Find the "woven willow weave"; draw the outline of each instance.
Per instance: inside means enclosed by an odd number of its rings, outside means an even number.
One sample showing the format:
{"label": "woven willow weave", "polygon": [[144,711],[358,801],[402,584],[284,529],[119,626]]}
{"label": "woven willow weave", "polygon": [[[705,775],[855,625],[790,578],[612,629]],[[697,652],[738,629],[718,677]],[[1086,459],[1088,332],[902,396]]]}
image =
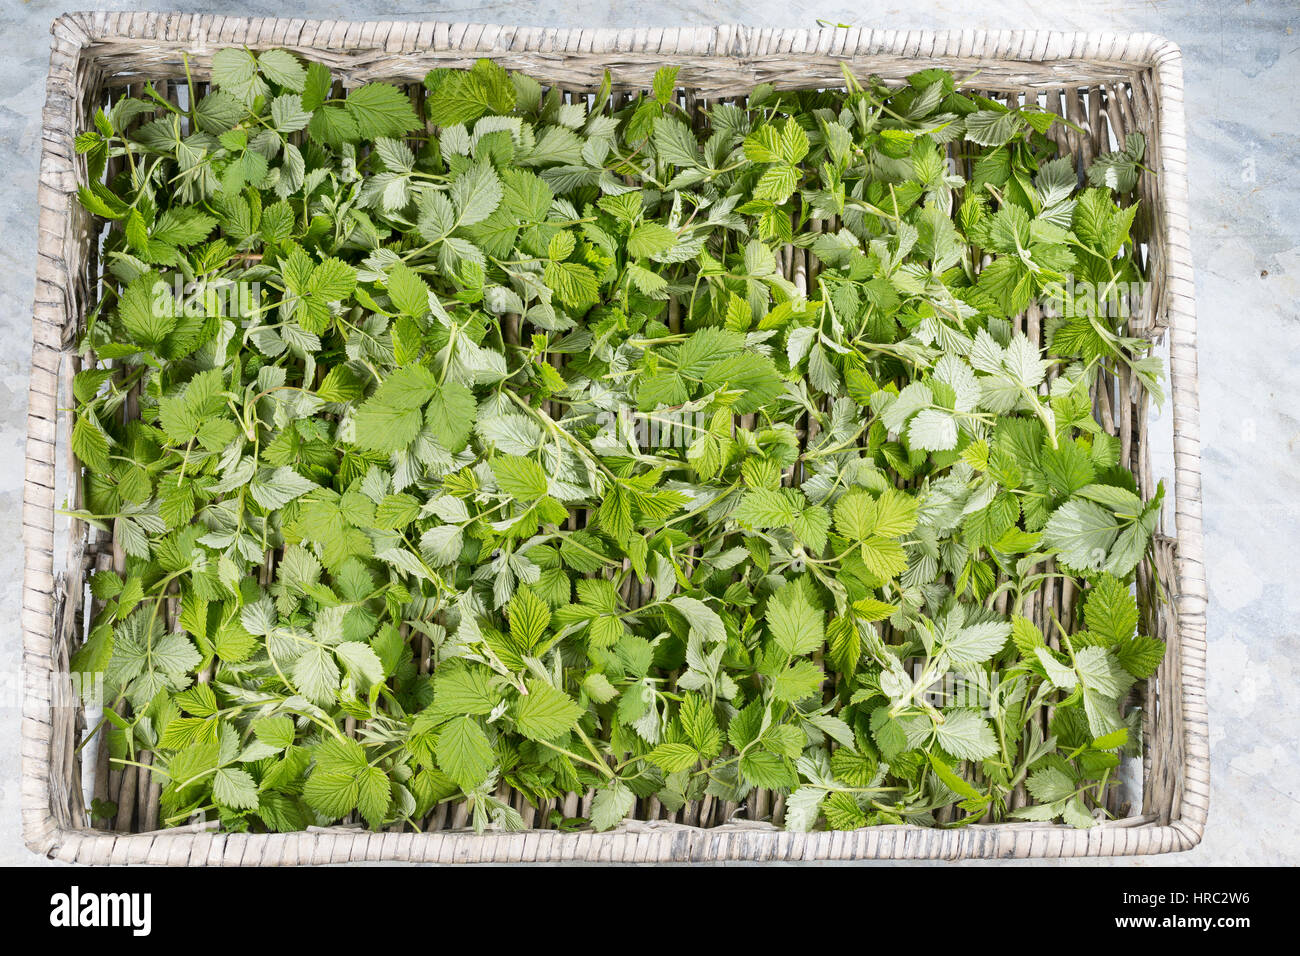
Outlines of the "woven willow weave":
{"label": "woven willow weave", "polygon": [[[408,22],[343,22],[188,15],[99,13],[68,15],[55,22],[39,188],[39,246],[24,508],[23,637],[27,693],[22,724],[24,835],[34,852],[81,863],[288,864],[386,860],[422,862],[597,861],[601,862],[1073,856],[1108,856],[1185,850],[1199,842],[1207,812],[1209,766],[1205,698],[1205,587],[1202,554],[1196,348],[1189,241],[1181,57],[1176,46],[1150,35],[753,29],[742,27],[570,30]],[[1138,191],[1149,292],[1129,331],[1167,344],[1171,371],[1176,538],[1158,531],[1153,558],[1140,566],[1137,586],[1147,632],[1168,642],[1164,665],[1139,693],[1145,715],[1142,799],[1121,818],[1087,830],[1037,823],[975,825],[953,830],[890,825],[847,832],[788,833],[708,798],[669,816],[653,799],[639,803],[633,820],[606,834],[539,829],[481,836],[463,829],[463,814],[436,813],[418,833],[337,827],[294,834],[223,834],[208,826],[158,831],[157,785],[139,768],[113,769],[99,747],[95,795],[119,805],[107,829],[91,829],[82,792],[80,742],[87,726],[82,711],[68,704],[69,658],[93,609],[83,598],[88,571],[113,565],[112,542],[76,520],[56,537],[55,509],[78,494],[69,440],[72,374],[81,366],[71,346],[97,289],[97,226],[74,200],[80,166],[72,141],[98,105],[149,78],[173,92],[187,53],[200,81],[216,48],[285,48],[327,64],[349,86],[373,80],[413,83],[434,66],[468,66],[481,55],[575,93],[596,88],[606,68],[621,91],[645,88],[659,65],[678,65],[685,108],[699,111],[712,100],[741,98],[760,81],[787,87],[838,86],[842,67],[895,80],[932,65],[974,78],[972,88],[1010,103],[1032,102],[1065,116],[1085,132],[1054,126],[1062,150],[1084,165],[1135,129],[1146,135],[1148,166]],[[1100,375],[1095,397],[1098,421],[1120,439],[1122,460],[1136,475],[1145,498],[1154,492],[1148,435],[1148,397],[1135,377]],[[1073,608],[1075,589],[1059,581],[1037,595],[1030,613],[1041,625]],[[780,259],[793,280],[807,279],[808,253],[787,249]],[[779,797],[747,809],[755,818],[780,817]],[[1042,316],[1031,310],[1018,326],[1041,342]],[[557,804],[568,815],[584,811],[589,799],[575,793]],[[517,803],[531,825],[548,815]]]}

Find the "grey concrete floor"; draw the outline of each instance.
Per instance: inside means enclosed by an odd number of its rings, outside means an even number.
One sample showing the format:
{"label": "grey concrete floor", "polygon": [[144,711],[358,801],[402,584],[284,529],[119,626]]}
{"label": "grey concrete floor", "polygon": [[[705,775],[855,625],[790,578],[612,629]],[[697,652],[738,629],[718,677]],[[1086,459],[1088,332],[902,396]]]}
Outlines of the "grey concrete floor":
{"label": "grey concrete floor", "polygon": [[[1296,78],[1300,73],[1300,6],[1294,3],[1140,0],[874,2],[791,5],[785,0],[524,0],[520,2],[403,3],[390,0],[282,0],[236,3],[219,0],[100,0],[103,8],[329,18],[399,18],[567,26],[706,25],[721,22],[812,28],[814,19],[880,28],[989,29],[1033,28],[1156,32],[1181,44],[1185,59],[1193,243],[1199,316],[1205,524],[1209,585],[1209,687],[1213,776],[1210,824],[1201,847],[1174,857],[1107,861],[1114,866],[1292,864],[1300,862],[1297,672],[1300,638],[1300,590],[1295,577],[1300,533],[1300,418],[1287,396],[1300,382],[1300,181],[1297,177]],[[7,158],[0,166],[0,433],[0,541],[19,542],[36,227],[35,191],[50,21],[67,7],[66,0],[0,0],[0,153]],[[0,548],[0,621],[10,622],[0,639],[0,863],[35,863],[19,837],[20,549]]]}

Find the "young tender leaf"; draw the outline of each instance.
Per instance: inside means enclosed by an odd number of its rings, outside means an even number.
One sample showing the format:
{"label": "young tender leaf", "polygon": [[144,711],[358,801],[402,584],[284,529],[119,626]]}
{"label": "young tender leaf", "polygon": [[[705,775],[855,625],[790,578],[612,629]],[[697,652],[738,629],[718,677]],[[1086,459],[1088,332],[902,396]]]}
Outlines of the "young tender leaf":
{"label": "young tender leaf", "polygon": [[420,124],[408,96],[397,88],[385,83],[369,83],[349,92],[344,102],[355,123],[361,138],[396,137],[418,128]]}
{"label": "young tender leaf", "polygon": [[591,810],[591,823],[593,828],[598,831],[608,830],[618,825],[632,810],[636,802],[636,794],[620,780],[615,780],[596,791]]}
{"label": "young tender leaf", "polygon": [[961,760],[979,760],[993,755],[997,750],[997,741],[992,729],[977,712],[967,709],[955,709],[946,712],[942,723],[935,724],[935,741],[944,751]]}
{"label": "young tender leaf", "polygon": [[769,600],[767,611],[767,623],[773,642],[785,655],[792,657],[807,654],[821,647],[824,639],[824,612],[809,601],[802,586],[796,582],[786,586]]}
{"label": "young tender leaf", "polygon": [[533,740],[553,741],[567,734],[573,729],[582,710],[578,704],[561,691],[535,679],[527,683],[528,693],[520,696],[516,706],[516,723],[521,734]]}
{"label": "young tender leaf", "polygon": [[530,501],[540,498],[547,493],[548,485],[546,473],[535,460],[516,455],[506,455],[495,458],[491,463],[491,469],[502,492],[521,501]]}
{"label": "young tender leaf", "polygon": [[484,781],[496,762],[486,735],[477,721],[468,716],[461,716],[452,719],[440,729],[435,748],[436,759],[440,770],[465,791],[472,790]]}
{"label": "young tender leaf", "polygon": [[424,419],[421,407],[433,396],[438,386],[433,374],[421,366],[406,366],[392,372],[358,409],[355,418],[356,442],[359,447],[386,452],[398,451],[411,443],[419,432]]}
{"label": "young tender leaf", "polygon": [[426,421],[441,445],[450,452],[459,452],[464,449],[474,426],[477,408],[473,393],[466,387],[454,381],[448,381],[439,386],[434,392],[426,409]]}

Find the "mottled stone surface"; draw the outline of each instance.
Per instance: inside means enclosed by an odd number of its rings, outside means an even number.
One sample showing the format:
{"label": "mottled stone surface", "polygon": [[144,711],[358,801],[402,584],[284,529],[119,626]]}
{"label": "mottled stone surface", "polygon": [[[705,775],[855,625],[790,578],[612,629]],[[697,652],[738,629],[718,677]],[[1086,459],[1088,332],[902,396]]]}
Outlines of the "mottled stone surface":
{"label": "mottled stone surface", "polygon": [[[1295,95],[1300,59],[1300,9],[1289,3],[1160,2],[1006,2],[823,3],[799,8],[771,0],[669,0],[578,0],[504,3],[406,3],[389,0],[283,0],[250,3],[100,0],[104,8],[204,11],[263,16],[414,18],[568,26],[705,25],[724,21],[773,26],[813,26],[812,19],[894,29],[1036,28],[1157,32],[1181,44],[1185,57],[1193,241],[1199,314],[1205,522],[1209,586],[1209,696],[1213,753],[1211,818],[1202,847],[1175,857],[1112,861],[1124,866],[1166,862],[1196,865],[1300,863],[1296,750],[1300,721],[1294,688],[1300,648],[1300,589],[1295,582],[1300,522],[1300,422],[1285,395],[1300,382],[1300,187],[1296,174]],[[49,22],[66,7],[62,0],[5,0],[0,6],[0,33],[6,40],[0,59],[0,211],[5,239],[0,247],[0,501],[0,541],[19,542],[27,377],[36,235],[35,194]],[[0,863],[36,863],[19,839],[19,617],[20,550],[0,548],[0,619],[9,623],[0,644]]]}

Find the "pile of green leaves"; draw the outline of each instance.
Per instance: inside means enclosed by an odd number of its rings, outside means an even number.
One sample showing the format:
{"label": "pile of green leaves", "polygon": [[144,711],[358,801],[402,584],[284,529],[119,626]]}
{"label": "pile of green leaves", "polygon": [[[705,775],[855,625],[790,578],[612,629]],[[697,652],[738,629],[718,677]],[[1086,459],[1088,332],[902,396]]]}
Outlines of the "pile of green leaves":
{"label": "pile of green leaves", "polygon": [[[1160,365],[1118,319],[1070,307],[1067,276],[1106,288],[1138,280],[1131,233],[1136,207],[1115,201],[1141,175],[1141,138],[1095,165],[1090,189],[1045,134],[1058,117],[960,92],[948,72],[925,70],[897,89],[847,76],[842,92],[755,90],[745,104],[718,103],[697,119],[679,106],[674,68],[629,102],[600,91],[574,100],[491,63],[430,73],[418,98],[381,82],[338,93],[328,70],[281,51],[217,53],[210,93],[118,99],[76,141],[89,170],[80,201],[111,224],[103,249],[105,298],[85,323],[72,445],[84,466],[80,518],[110,533],[118,561],[90,583],[99,608],[73,668],[104,673],[112,709],[101,728],[120,767],[149,751],[167,825],[205,816],[232,830],[290,830],[347,819],[418,826],[439,803],[464,800],[475,827],[522,827],[509,790],[536,802],[594,790],[589,825],[609,829],[653,795],[670,813],[707,795],[746,807],[755,789],[774,791],[788,829],[1025,818],[1092,826],[1139,724],[1125,698],[1161,661],[1162,643],[1142,635],[1131,586],[1159,515],[1160,493],[1145,502],[1090,397],[1099,372],[1127,368],[1154,393]],[[1028,613],[1062,577],[1083,595],[1066,620]],[[1030,304],[1064,296],[1063,316],[1047,320],[1045,352],[1017,320]],[[954,674],[976,694],[935,700],[931,684]],[[636,435],[654,423],[683,439],[648,445]],[[251,305],[221,293],[257,286]]]}

